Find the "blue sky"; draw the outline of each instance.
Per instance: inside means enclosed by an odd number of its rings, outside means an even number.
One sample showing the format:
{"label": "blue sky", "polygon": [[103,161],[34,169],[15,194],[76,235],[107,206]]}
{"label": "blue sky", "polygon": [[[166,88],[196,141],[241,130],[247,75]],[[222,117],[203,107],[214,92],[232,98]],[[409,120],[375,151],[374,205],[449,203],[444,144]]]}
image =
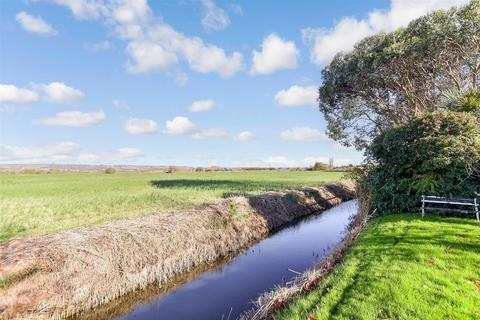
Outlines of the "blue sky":
{"label": "blue sky", "polygon": [[107,164],[261,166],[304,166],[333,157],[337,164],[359,163],[362,153],[339,146],[325,136],[325,122],[315,103],[316,89],[321,83],[320,72],[336,52],[350,50],[356,41],[373,33],[393,30],[432,10],[463,4],[465,0],[283,1],[223,1],[201,0],[165,1],[127,0],[2,0],[0,10],[0,163],[66,163]]}

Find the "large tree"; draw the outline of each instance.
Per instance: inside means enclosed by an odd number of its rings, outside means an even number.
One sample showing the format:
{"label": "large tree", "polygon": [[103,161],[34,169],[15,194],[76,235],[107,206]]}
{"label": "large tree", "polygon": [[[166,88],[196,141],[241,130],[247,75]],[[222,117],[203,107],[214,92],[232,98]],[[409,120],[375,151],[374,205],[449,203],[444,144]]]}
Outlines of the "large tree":
{"label": "large tree", "polygon": [[383,33],[368,37],[358,43],[352,52],[338,54],[328,66],[322,71],[323,83],[319,90],[319,106],[327,121],[329,136],[345,145],[363,149],[378,135],[388,128],[404,123],[427,111],[434,111],[440,108],[445,95],[453,90],[465,92],[479,91],[480,83],[480,0],[474,0],[466,6],[445,11],[437,11],[412,21],[407,27],[388,34]]}

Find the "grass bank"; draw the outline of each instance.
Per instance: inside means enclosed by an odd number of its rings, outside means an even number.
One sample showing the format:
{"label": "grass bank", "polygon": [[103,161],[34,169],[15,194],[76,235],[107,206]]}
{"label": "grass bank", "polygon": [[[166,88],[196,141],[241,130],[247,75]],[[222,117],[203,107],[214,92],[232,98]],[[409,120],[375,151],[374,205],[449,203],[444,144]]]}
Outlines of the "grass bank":
{"label": "grass bank", "polygon": [[345,174],[341,172],[313,171],[271,171],[212,172],[196,173],[145,173],[139,172],[127,173],[121,172],[113,174],[95,173],[14,174],[0,174],[0,241],[16,237],[45,234],[76,227],[93,225],[111,221],[143,216],[154,212],[171,211],[210,203],[233,194],[256,193],[321,185],[339,180]]}
{"label": "grass bank", "polygon": [[316,288],[308,295],[299,297],[274,316],[274,319],[410,319],[480,319],[480,228],[473,219],[450,218],[431,215],[422,220],[418,214],[396,214],[372,220],[334,271],[322,279]]}
{"label": "grass bank", "polygon": [[0,242],[0,319],[43,319],[60,318],[80,313],[153,283],[165,287],[176,276],[190,271],[200,265],[236,254],[242,249],[265,237],[274,230],[304,216],[324,210],[354,197],[352,183],[343,182],[319,187],[228,198],[213,204],[166,213],[160,213],[138,218],[112,222],[102,225],[66,230],[59,233]]}

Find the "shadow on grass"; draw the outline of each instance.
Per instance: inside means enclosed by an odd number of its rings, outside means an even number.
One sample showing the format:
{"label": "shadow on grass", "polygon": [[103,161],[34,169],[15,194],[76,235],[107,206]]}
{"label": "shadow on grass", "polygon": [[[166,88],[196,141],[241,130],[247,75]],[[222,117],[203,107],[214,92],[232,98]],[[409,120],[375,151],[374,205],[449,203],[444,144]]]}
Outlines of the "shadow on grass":
{"label": "shadow on grass", "polygon": [[276,191],[302,185],[299,183],[271,181],[266,182],[247,180],[208,180],[186,179],[175,179],[173,180],[154,180],[150,181],[151,185],[157,188],[164,189],[181,189],[204,190],[216,190],[223,191],[223,197],[225,198],[235,196],[247,195],[248,193],[257,192]]}

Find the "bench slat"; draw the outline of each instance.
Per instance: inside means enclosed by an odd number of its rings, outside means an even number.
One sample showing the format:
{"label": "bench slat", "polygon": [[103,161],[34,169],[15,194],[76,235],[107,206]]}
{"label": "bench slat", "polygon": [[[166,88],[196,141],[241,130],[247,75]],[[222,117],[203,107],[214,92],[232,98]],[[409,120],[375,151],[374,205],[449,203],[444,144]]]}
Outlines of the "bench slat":
{"label": "bench slat", "polygon": [[434,211],[447,212],[451,212],[468,213],[475,213],[475,211],[473,210],[464,210],[460,209],[444,208],[443,208],[425,207],[424,210],[427,211]]}
{"label": "bench slat", "polygon": [[472,201],[468,203],[464,202],[444,201],[432,200],[431,200],[422,200],[423,202],[428,203],[432,203],[447,204],[460,205],[471,206],[475,206],[475,204],[473,200]]}
{"label": "bench slat", "polygon": [[476,200],[475,199],[463,198],[449,198],[445,197],[427,196],[423,196],[424,200],[433,201],[444,201],[453,202],[472,203]]}

